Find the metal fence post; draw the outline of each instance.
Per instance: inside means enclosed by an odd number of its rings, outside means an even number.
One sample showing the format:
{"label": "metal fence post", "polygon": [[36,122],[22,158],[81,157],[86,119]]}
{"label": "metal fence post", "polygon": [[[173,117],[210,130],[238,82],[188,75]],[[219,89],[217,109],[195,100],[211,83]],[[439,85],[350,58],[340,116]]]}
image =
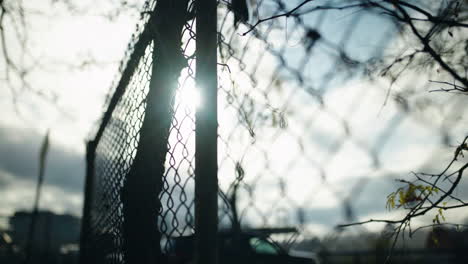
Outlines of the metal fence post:
{"label": "metal fence post", "polygon": [[164,263],[164,258],[160,246],[161,235],[157,222],[161,204],[159,200],[159,195],[163,187],[163,181],[169,133],[172,117],[172,108],[174,97],[178,83],[177,81],[181,71],[186,65],[181,48],[181,36],[183,27],[186,22],[188,0],[177,1],[165,0],[159,0],[157,4],[149,25],[152,32],[153,42],[153,62],[144,118],[140,132],[140,137],[134,161],[130,170],[125,179],[121,194],[123,207],[124,220],[123,224],[124,242],[124,259],[127,264],[145,264]]}
{"label": "metal fence post", "polygon": [[217,0],[197,0],[196,7],[196,81],[202,100],[202,106],[197,109],[196,117],[195,186],[195,235],[196,239],[195,248],[195,263],[202,264],[217,264],[217,258],[218,207],[217,202],[218,188],[217,173]]}
{"label": "metal fence post", "polygon": [[91,214],[90,214],[93,190],[94,176],[94,168],[95,154],[96,146],[95,141],[91,140],[86,144],[86,174],[85,183],[84,202],[83,209],[81,226],[80,243],[80,252],[79,261],[81,264],[90,263],[88,254],[89,252],[87,243],[89,243],[88,237],[88,233],[90,229]]}

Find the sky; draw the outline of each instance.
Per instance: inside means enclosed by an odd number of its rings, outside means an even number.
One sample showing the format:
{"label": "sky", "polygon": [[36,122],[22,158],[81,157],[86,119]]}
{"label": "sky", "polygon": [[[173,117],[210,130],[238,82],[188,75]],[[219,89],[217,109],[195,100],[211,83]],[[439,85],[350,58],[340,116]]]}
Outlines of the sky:
{"label": "sky", "polygon": [[[248,130],[236,124],[241,123],[236,109],[225,103],[226,94],[221,92],[220,129],[222,137],[234,131],[234,139],[227,147],[220,143],[220,155],[231,154],[230,160],[220,165],[220,186],[226,190],[235,176],[235,161],[242,161],[246,173],[244,182],[255,186],[255,204],[250,203],[250,198],[240,198],[239,206],[242,211],[248,225],[276,225],[297,223],[297,208],[304,209],[307,228],[316,234],[324,234],[337,224],[343,222],[343,201],[350,198],[356,216],[355,220],[390,216],[385,209],[385,197],[396,188],[395,178],[404,177],[414,170],[437,170],[453,156],[453,150],[442,143],[441,125],[445,117],[456,114],[467,113],[466,100],[438,94],[438,100],[427,93],[427,76],[411,72],[391,89],[391,97],[415,87],[418,93],[410,98],[417,104],[419,98],[426,98],[435,104],[442,104],[442,111],[427,109],[420,113],[413,107],[410,114],[394,99],[385,104],[389,83],[385,80],[370,81],[358,76],[345,81],[327,82],[329,69],[334,70],[335,53],[328,43],[337,43],[345,36],[350,36],[345,50],[355,58],[362,61],[370,57],[369,48],[379,53],[390,52],[400,43],[398,37],[392,33],[392,26],[379,17],[369,15],[355,23],[355,13],[333,12],[323,19],[319,14],[305,17],[306,24],[316,27],[326,40],[314,48],[310,63],[303,69],[307,85],[299,85],[289,70],[275,72],[278,62],[273,55],[267,54],[259,59],[258,86],[254,92],[250,93],[251,84],[246,74],[255,63],[247,64],[247,70],[242,71],[233,59],[230,64],[237,87],[230,85],[226,71],[221,71],[220,84],[224,89],[251,96],[259,106],[269,105],[286,111],[287,129],[278,133],[278,128],[259,123],[256,132],[258,136],[253,144]],[[115,9],[105,1],[94,7],[94,1],[83,1],[78,5],[85,10],[93,9],[87,14],[68,15],[60,3],[49,8],[50,1],[43,0],[29,3],[28,9],[47,13],[44,15],[32,15],[28,22],[31,53],[47,67],[35,69],[27,78],[39,90],[52,91],[58,95],[57,103],[53,104],[27,92],[20,95],[15,109],[11,93],[1,81],[0,98],[2,113],[0,120],[0,216],[12,215],[13,211],[32,208],[34,184],[37,176],[39,148],[46,131],[50,131],[51,146],[47,161],[44,189],[40,205],[55,212],[81,215],[85,172],[85,141],[101,116],[106,95],[118,75],[118,66],[139,18],[135,11],[128,11],[112,18]],[[304,55],[302,44],[302,33],[291,21],[279,20],[288,31],[274,31],[268,39],[276,49],[286,43],[287,63],[297,68]],[[246,46],[248,60],[256,62],[261,50],[267,49],[263,42],[236,34],[247,28],[240,26],[235,34],[236,42]],[[466,122],[460,121],[449,130],[453,145],[467,132]],[[271,78],[283,79],[284,87],[275,92],[268,91]],[[286,180],[286,196],[278,193],[279,182]],[[468,183],[464,180],[459,196],[467,198]],[[461,221],[467,216],[459,212],[453,212],[450,219]],[[99,63],[77,67],[90,58],[94,58]],[[346,121],[352,136],[347,135],[341,120]],[[240,191],[241,197],[251,197],[246,188]],[[358,194],[353,193],[353,187],[363,185]],[[12,53],[18,57],[22,50],[12,48]],[[320,94],[323,105],[314,97],[313,93]],[[264,90],[270,92],[266,98],[261,94]],[[349,25],[356,26],[350,33]]]}
{"label": "sky", "polygon": [[[229,78],[222,79],[221,84],[227,92],[220,94],[227,96],[237,94],[238,101],[222,110],[220,121],[221,137],[235,137],[238,141],[221,147],[228,159],[220,165],[220,181],[222,188],[227,188],[235,177],[235,164],[240,160],[245,172],[244,179],[245,185],[240,188],[239,205],[246,225],[258,226],[267,225],[296,225],[299,221],[299,208],[309,231],[322,234],[333,226],[350,220],[345,218],[345,201],[349,201],[354,212],[353,221],[375,218],[395,218],[402,212],[389,212],[385,210],[386,196],[401,186],[394,181],[400,178],[409,178],[412,171],[436,172],[453,158],[453,149],[443,143],[444,133],[448,133],[452,146],[466,134],[466,122],[461,121],[448,129],[442,125],[446,119],[461,112],[466,113],[466,98],[450,97],[438,94],[429,94],[427,90],[434,89],[426,82],[438,71],[431,69],[425,73],[408,71],[393,87],[386,104],[390,83],[383,78],[371,81],[358,74],[344,81],[343,77],[346,71],[340,72],[340,64],[333,63],[337,60],[336,51],[332,47],[341,47],[353,59],[363,61],[377,55],[392,55],[405,40],[399,38],[391,24],[381,15],[357,13],[353,10],[346,12],[316,13],[304,17],[305,24],[317,30],[324,39],[313,48],[311,57],[304,53],[303,27],[297,25],[292,18],[278,18],[276,26],[288,30],[276,30],[260,29],[260,35],[269,32],[268,45],[254,38],[235,37],[232,42],[241,46],[240,53],[251,61],[244,70],[231,66],[230,71],[238,85],[228,86]],[[249,122],[242,121],[230,123],[238,113],[236,107],[249,105],[250,101],[255,102],[247,110],[259,114]],[[284,112],[287,126],[284,130],[272,125],[271,108]],[[411,107],[406,109],[405,100],[399,100],[398,94],[412,90],[416,94],[406,97]],[[239,128],[239,124],[254,123],[254,138],[247,129]],[[461,221],[467,216],[459,211],[451,214],[452,221]],[[415,224],[430,223],[434,215],[429,215],[424,219],[415,220]],[[416,108],[425,100],[434,106],[423,110]],[[461,185],[459,195],[466,198],[466,182]],[[255,90],[249,76],[249,72],[256,72]],[[278,53],[287,55],[284,61],[277,60]],[[264,9],[266,18],[275,7]],[[377,225],[370,230],[378,230],[383,226]],[[296,77],[299,72],[303,78],[302,82]],[[301,64],[304,57],[309,59],[306,64]],[[241,32],[248,30],[240,27]]]}
{"label": "sky", "polygon": [[[15,107],[12,95],[5,82],[0,83],[2,114],[0,118],[0,176],[1,216],[10,215],[16,210],[24,209],[31,210],[33,202],[33,189],[37,176],[39,147],[45,135],[49,129],[51,145],[47,159],[46,175],[40,206],[61,213],[70,213],[81,216],[84,182],[84,168],[85,142],[91,129],[96,123],[102,113],[105,96],[108,92],[116,75],[119,64],[138,20],[138,13],[132,9],[112,19],[106,15],[113,13],[116,8],[104,0],[97,4],[92,1],[81,1],[77,3],[78,12],[70,14],[62,3],[53,4],[46,0],[25,3],[28,11],[27,22],[28,29],[30,61],[37,60],[42,66],[33,69],[27,77],[35,90],[56,93],[57,101],[53,103],[27,91],[19,95]],[[18,56],[21,51],[10,34],[11,43],[9,47],[13,56]],[[86,65],[91,59],[97,62]]]}

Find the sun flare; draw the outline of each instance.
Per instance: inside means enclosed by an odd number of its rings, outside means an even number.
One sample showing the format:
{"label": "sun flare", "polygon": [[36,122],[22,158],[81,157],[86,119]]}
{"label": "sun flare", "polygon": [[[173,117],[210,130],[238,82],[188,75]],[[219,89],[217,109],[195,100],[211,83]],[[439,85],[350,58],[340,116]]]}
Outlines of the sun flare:
{"label": "sun flare", "polygon": [[198,108],[200,107],[202,99],[199,91],[195,86],[193,83],[190,83],[181,88],[177,95],[176,99],[178,104],[189,109],[189,110],[194,111]]}

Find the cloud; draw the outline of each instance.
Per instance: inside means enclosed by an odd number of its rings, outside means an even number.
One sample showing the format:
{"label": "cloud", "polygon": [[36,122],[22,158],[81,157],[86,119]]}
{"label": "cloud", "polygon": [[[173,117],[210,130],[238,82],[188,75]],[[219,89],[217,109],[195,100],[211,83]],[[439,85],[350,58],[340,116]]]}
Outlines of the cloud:
{"label": "cloud", "polygon": [[[3,197],[0,201],[0,214],[5,216],[10,215],[19,210],[32,210],[35,192],[35,184],[33,181],[20,179],[19,178],[0,170],[0,177],[2,180],[2,184],[0,188],[0,197]],[[61,188],[45,184],[43,188],[39,205],[41,209],[51,210],[57,213],[70,213],[76,215],[80,215],[82,210],[82,197],[81,193],[75,192],[70,192]]]}
{"label": "cloud", "polygon": [[[17,206],[24,207],[25,200],[30,203],[34,188],[33,187],[37,178],[39,149],[44,136],[31,129],[21,129],[4,126],[0,128],[0,193],[3,193],[2,197],[7,194],[13,199],[2,200],[2,207],[11,202],[13,207]],[[62,200],[64,196],[74,196],[81,195],[83,189],[85,169],[84,158],[84,154],[69,150],[62,146],[54,143],[53,132],[50,139],[51,143],[47,159],[47,164],[44,181],[44,192],[43,197],[49,197],[50,201],[54,200],[58,203]],[[52,194],[61,192],[65,195],[58,197],[50,197],[49,190]],[[31,197],[30,200],[25,196]]]}

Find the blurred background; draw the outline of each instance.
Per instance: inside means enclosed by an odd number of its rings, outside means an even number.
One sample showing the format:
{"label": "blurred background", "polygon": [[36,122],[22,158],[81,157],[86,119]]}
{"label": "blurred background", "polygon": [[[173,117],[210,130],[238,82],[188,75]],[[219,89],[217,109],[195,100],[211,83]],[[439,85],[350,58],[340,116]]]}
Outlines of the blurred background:
{"label": "blurred background", "polygon": [[[371,223],[343,228],[338,225],[374,219],[399,220],[413,208],[400,200],[400,208],[388,210],[388,195],[409,184],[397,180],[414,181],[416,173],[439,174],[456,157],[458,166],[466,164],[468,158],[458,155],[468,131],[468,99],[466,93],[468,5],[467,1],[331,1],[234,0],[218,2],[218,116],[219,219],[221,228],[228,229],[238,224],[243,231],[270,228],[267,237],[291,254],[304,255],[325,263],[379,262],[392,244],[392,237],[399,223]],[[28,245],[35,249],[34,263],[78,263],[80,228],[84,197],[86,142],[94,137],[119,82],[138,41],[155,1],[0,0],[0,102],[0,259],[12,264],[25,260]],[[175,100],[166,164],[165,185],[160,195],[162,207],[158,224],[166,238],[161,246],[170,252],[169,238],[193,235],[194,135],[194,111],[205,103],[194,85],[194,36],[190,30],[195,24],[189,20],[182,35],[184,52],[189,65],[181,73]],[[120,191],[122,179],[134,157],[149,84],[150,54],[147,50],[117,108],[97,150],[99,167],[95,194],[112,196],[109,206],[104,198],[96,198],[91,233],[107,229],[116,237],[121,236],[119,222],[122,217],[120,198],[113,196]],[[461,205],[439,213],[436,209],[411,220],[412,230],[436,223],[439,229],[426,228],[409,237],[408,229],[400,231],[407,237],[396,242],[395,261],[428,263],[426,249],[447,249],[432,259],[433,263],[459,263],[452,250],[468,247],[466,201],[468,197],[468,182],[462,177],[444,206]],[[437,56],[429,52],[410,24],[391,14],[399,12],[400,2],[421,8],[422,12],[402,4]],[[33,214],[41,160],[45,163],[38,210]],[[454,184],[450,179],[438,183],[441,190],[438,197]],[[111,252],[108,263],[123,263],[120,254]],[[31,218],[36,218],[33,240],[30,235]],[[112,242],[112,250],[121,251],[124,244]],[[430,21],[424,12],[441,19]],[[238,6],[245,1],[247,13]]]}

